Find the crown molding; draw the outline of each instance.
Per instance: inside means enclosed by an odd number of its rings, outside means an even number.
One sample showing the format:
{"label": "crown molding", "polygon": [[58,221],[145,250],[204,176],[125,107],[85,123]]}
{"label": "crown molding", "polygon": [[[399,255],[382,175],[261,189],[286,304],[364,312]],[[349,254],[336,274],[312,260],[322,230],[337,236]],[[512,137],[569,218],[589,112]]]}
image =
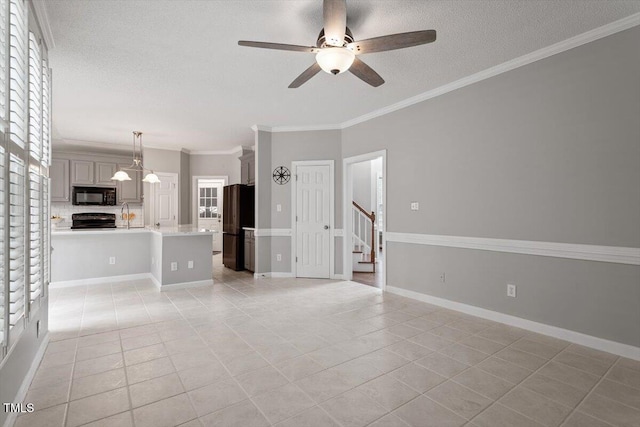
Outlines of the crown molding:
{"label": "crown molding", "polygon": [[354,118],[338,124],[295,126],[273,126],[255,125],[251,127],[255,131],[260,130],[274,133],[279,132],[286,132],[332,130],[344,129],[396,111],[444,94],[532,63],[594,41],[636,26],[640,25],[640,12],[578,35],[519,57],[447,84]]}
{"label": "crown molding", "polygon": [[495,66],[423,93],[347,121],[341,124],[342,129],[350,127],[377,117],[382,116],[458,89],[546,58],[633,27],[640,24],[640,12],[586,32]]}
{"label": "crown molding", "polygon": [[342,124],[327,124],[325,125],[314,125],[292,126],[277,126],[271,127],[271,132],[275,133],[282,132],[297,132],[318,131],[339,130],[343,129]]}
{"label": "crown molding", "polygon": [[55,48],[55,44],[52,31],[51,29],[49,17],[45,0],[31,0],[36,17],[41,29],[44,40],[47,47],[49,51]]}
{"label": "crown molding", "polygon": [[244,150],[242,146],[237,146],[233,148],[226,150],[191,150],[190,153],[192,155],[230,155],[240,153]]}

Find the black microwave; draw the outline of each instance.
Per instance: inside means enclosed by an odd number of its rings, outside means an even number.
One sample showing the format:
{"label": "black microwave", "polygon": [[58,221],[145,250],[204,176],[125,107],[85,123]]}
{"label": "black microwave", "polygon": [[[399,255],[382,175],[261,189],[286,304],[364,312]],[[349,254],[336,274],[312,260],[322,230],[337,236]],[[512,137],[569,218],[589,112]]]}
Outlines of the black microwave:
{"label": "black microwave", "polygon": [[82,206],[92,205],[107,206],[116,206],[116,188],[90,187],[73,187],[72,196],[72,204]]}

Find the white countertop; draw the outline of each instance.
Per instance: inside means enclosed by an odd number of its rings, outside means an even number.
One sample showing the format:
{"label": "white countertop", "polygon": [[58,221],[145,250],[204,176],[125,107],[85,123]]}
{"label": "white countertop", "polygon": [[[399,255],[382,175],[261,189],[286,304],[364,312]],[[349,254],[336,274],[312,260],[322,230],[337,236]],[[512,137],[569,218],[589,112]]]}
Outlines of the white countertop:
{"label": "white countertop", "polygon": [[58,228],[52,230],[52,236],[69,236],[74,235],[78,236],[91,235],[99,235],[107,233],[112,234],[123,234],[144,233],[148,233],[152,232],[164,236],[178,236],[201,235],[212,235],[219,232],[218,231],[195,227],[192,225],[182,225],[175,227],[162,227],[158,228],[154,227],[145,227],[131,228],[127,229],[126,227],[99,229],[77,229],[73,230],[69,228]]}

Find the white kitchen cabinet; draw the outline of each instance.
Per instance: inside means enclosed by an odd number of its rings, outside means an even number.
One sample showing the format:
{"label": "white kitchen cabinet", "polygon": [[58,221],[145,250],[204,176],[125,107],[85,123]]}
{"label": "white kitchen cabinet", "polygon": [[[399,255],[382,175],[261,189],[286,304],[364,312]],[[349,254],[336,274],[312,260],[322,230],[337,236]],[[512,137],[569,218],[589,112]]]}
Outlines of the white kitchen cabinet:
{"label": "white kitchen cabinet", "polygon": [[[131,181],[118,181],[116,187],[117,203],[121,204],[125,202],[130,203],[142,203],[142,177],[140,171],[135,171],[127,170],[128,175],[131,177]],[[131,164],[119,164],[117,168],[128,168]]]}
{"label": "white kitchen cabinet", "polygon": [[117,168],[116,163],[99,162],[95,162],[95,185],[115,186],[116,181],[114,181],[111,179],[116,172]]}
{"label": "white kitchen cabinet", "polygon": [[69,160],[63,159],[53,159],[49,170],[49,174],[51,181],[50,188],[51,202],[70,202],[70,179],[69,170],[70,164]]}
{"label": "white kitchen cabinet", "polygon": [[93,161],[79,160],[71,160],[71,185],[92,185],[95,183],[94,168],[95,163]]}

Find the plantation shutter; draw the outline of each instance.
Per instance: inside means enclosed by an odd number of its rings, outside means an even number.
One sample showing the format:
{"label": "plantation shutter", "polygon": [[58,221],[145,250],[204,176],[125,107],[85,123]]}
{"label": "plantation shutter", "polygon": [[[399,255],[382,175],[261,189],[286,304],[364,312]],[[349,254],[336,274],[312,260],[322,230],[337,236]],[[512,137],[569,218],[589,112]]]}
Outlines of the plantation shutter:
{"label": "plantation shutter", "polygon": [[39,167],[31,166],[29,173],[29,202],[30,221],[29,228],[29,247],[30,301],[35,302],[42,292],[41,257],[41,232],[42,234],[41,225],[41,191],[40,186],[41,178],[39,174]]}
{"label": "plantation shutter", "polygon": [[50,280],[50,257],[51,253],[50,246],[50,216],[49,212],[50,200],[50,192],[49,194],[50,183],[49,178],[41,175],[42,183],[42,187],[43,199],[41,216],[42,232],[42,249],[43,255],[42,260],[43,264],[42,273],[42,282],[43,284],[41,293],[43,297]]}
{"label": "plantation shutter", "polygon": [[[51,158],[51,96],[51,77],[47,59],[43,57],[42,62],[42,164],[46,167],[50,166]],[[46,218],[48,223],[48,218]]]}
{"label": "plantation shutter", "polygon": [[6,49],[8,39],[7,22],[8,7],[7,0],[0,0],[0,127],[3,132],[6,130],[7,114],[7,53]]}
{"label": "plantation shutter", "polygon": [[1,355],[1,348],[6,344],[5,329],[5,290],[6,286],[5,273],[5,254],[6,232],[5,228],[6,208],[6,193],[5,170],[5,155],[6,151],[2,145],[0,145],[0,357]]}
{"label": "plantation shutter", "polygon": [[9,61],[10,93],[9,114],[11,139],[23,149],[25,146],[27,135],[27,61],[28,57],[27,50],[28,33],[27,10],[27,6],[24,0],[10,0],[10,33],[9,42],[10,48]]}
{"label": "plantation shutter", "polygon": [[10,278],[9,289],[10,296],[9,319],[10,328],[15,326],[24,315],[25,301],[25,162],[15,154],[11,153],[9,159],[9,237],[10,244],[9,261],[9,274]]}
{"label": "plantation shutter", "polygon": [[42,62],[40,50],[40,46],[34,32],[29,32],[29,148],[31,157],[38,161],[41,159],[42,149],[42,84]]}

